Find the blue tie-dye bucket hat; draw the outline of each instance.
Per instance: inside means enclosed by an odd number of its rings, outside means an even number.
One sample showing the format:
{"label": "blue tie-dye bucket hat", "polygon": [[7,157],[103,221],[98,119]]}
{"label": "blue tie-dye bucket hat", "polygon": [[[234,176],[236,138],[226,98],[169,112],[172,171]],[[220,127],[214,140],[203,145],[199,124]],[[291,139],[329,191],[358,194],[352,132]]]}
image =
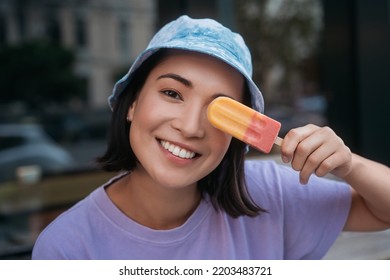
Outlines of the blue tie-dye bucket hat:
{"label": "blue tie-dye bucket hat", "polygon": [[264,110],[264,102],[261,92],[252,80],[252,65],[250,52],[241,36],[212,19],[193,19],[187,16],[181,16],[176,20],[169,23],[159,30],[152,39],[147,47],[136,59],[132,65],[128,73],[115,84],[112,93],[108,100],[112,110],[118,97],[131,80],[135,72],[146,59],[159,50],[164,48],[171,49],[178,49],[198,52],[210,55],[219,59],[230,65],[239,71],[246,79],[251,95],[252,108],[262,113]]}

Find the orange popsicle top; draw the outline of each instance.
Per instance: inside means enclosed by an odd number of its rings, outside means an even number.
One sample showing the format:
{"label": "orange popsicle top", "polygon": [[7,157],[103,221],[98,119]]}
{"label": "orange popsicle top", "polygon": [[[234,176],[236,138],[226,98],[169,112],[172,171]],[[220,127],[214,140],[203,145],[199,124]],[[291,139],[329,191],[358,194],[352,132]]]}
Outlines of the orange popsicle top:
{"label": "orange popsicle top", "polygon": [[255,148],[265,153],[269,153],[270,152],[275,141],[280,145],[281,139],[277,136],[280,130],[281,124],[277,121],[246,106],[228,97],[218,97],[209,104],[207,114],[208,119],[213,126],[229,134]]}

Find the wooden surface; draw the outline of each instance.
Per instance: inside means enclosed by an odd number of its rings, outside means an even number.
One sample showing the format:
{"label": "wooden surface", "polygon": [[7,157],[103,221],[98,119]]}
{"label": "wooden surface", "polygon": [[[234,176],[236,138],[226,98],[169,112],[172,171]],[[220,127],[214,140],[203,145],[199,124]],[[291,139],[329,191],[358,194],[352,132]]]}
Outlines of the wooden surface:
{"label": "wooden surface", "polygon": [[9,259],[30,258],[31,251],[34,243],[40,232],[54,219],[64,211],[85,197],[96,188],[100,186],[113,176],[113,174],[104,172],[87,170],[83,172],[71,173],[50,177],[44,178],[36,184],[28,185],[15,182],[11,182],[0,184],[0,259]]}
{"label": "wooden surface", "polygon": [[22,184],[15,182],[9,182],[0,185],[0,216],[7,216],[23,214],[24,213],[37,212],[53,208],[65,207],[75,203],[113,176],[112,174],[94,171],[90,171],[85,173],[70,174],[45,178],[41,181],[33,185]]}

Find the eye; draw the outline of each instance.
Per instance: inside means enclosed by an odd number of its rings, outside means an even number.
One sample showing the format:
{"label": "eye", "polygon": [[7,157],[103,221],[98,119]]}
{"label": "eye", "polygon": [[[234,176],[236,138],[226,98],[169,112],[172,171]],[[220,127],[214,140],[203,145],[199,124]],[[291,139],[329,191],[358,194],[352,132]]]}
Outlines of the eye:
{"label": "eye", "polygon": [[173,90],[165,90],[161,91],[161,93],[171,98],[180,100],[182,99],[180,94]]}

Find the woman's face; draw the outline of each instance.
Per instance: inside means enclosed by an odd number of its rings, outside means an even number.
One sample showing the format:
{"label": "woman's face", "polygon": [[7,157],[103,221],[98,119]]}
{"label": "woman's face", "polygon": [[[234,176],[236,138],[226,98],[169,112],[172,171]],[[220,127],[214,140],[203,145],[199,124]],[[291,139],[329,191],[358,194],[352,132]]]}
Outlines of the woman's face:
{"label": "woman's face", "polygon": [[130,138],[130,144],[139,162],[137,168],[133,171],[156,184],[165,187],[175,188],[189,186],[196,186],[196,182],[207,175],[217,167],[222,160],[230,144],[231,136],[213,127],[207,120],[207,108],[210,102],[220,96],[227,96],[241,102],[243,98],[244,78],[237,71],[218,60],[206,55],[196,53],[176,51],[171,54],[160,62],[150,73],[139,93],[137,98],[128,111],[128,117],[131,121]]}

